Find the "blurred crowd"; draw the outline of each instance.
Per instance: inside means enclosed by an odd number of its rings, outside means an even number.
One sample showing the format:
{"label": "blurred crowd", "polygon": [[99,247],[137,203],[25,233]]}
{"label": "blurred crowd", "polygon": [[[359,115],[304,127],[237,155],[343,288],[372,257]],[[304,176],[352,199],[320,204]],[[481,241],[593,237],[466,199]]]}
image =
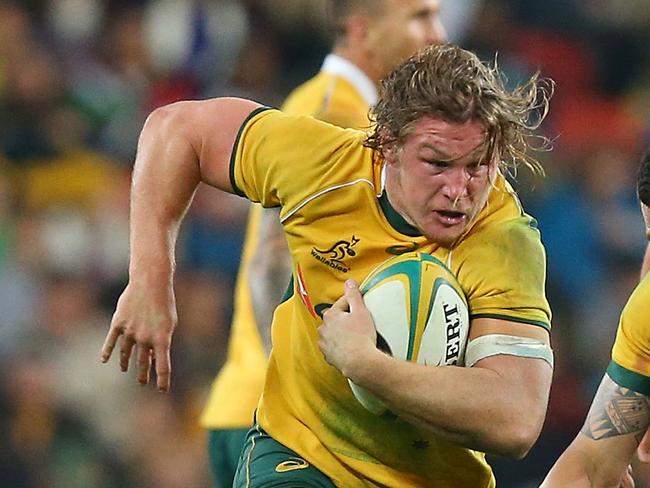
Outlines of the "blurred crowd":
{"label": "blurred crowd", "polygon": [[[100,365],[99,353],[117,297],[126,282],[128,258],[128,197],[130,173],[141,125],[152,109],[176,100],[238,94],[277,107],[289,90],[317,71],[328,49],[327,0],[0,0],[0,397],[0,485],[13,488],[165,488],[210,486],[203,433],[196,422],[211,381],[224,359],[231,311],[231,298],[248,206],[243,200],[201,187],[181,231],[176,282],[179,322],[172,353],[174,369],[170,396],[137,386],[133,373],[119,374],[117,364]],[[554,312],[553,329],[556,369],[547,421],[538,445],[522,463],[492,458],[502,488],[534,487],[582,424],[586,409],[607,364],[620,310],[636,282],[646,241],[634,191],[637,162],[650,141],[650,0],[544,0],[447,0],[442,9],[451,40],[473,50],[486,60],[499,63],[513,84],[537,70],[556,81],[556,92],[543,133],[554,141],[554,151],[541,153],[547,176],[531,177],[524,168],[515,177],[526,208],[537,218],[548,253],[548,292]]]}

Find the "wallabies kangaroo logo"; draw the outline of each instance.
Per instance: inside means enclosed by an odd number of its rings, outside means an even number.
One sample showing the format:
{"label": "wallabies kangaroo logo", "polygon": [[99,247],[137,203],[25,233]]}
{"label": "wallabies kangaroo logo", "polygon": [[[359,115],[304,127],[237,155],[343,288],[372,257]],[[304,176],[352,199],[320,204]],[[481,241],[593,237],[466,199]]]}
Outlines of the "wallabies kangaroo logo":
{"label": "wallabies kangaroo logo", "polygon": [[347,257],[352,257],[356,256],[356,252],[353,248],[358,243],[360,239],[353,235],[350,240],[339,240],[329,248],[324,250],[313,247],[311,253],[312,256],[322,263],[332,268],[345,273],[349,271],[349,267],[343,260]]}

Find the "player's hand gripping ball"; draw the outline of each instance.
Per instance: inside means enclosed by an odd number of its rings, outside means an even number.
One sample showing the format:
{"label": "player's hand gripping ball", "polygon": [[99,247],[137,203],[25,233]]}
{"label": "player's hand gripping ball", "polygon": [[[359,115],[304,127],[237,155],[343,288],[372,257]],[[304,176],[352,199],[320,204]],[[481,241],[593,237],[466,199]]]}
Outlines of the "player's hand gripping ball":
{"label": "player's hand gripping ball", "polygon": [[[365,304],[373,319],[377,333],[377,347],[395,358],[432,366],[451,365],[463,365],[469,327],[469,316],[466,298],[453,273],[441,262],[431,255],[415,252],[411,252],[387,260],[370,273],[360,285]],[[368,411],[379,415],[388,410],[384,403],[366,390],[348,380],[355,397]]]}

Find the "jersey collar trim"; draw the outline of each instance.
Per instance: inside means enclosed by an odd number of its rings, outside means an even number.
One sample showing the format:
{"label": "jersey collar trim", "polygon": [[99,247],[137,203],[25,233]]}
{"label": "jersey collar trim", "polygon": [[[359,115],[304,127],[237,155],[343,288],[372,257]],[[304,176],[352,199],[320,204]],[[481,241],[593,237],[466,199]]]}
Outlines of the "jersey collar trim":
{"label": "jersey collar trim", "polygon": [[378,100],[378,93],[374,84],[363,71],[354,64],[341,56],[334,54],[328,54],[324,60],[321,70],[326,73],[343,78],[353,85],[369,106],[375,105]]}
{"label": "jersey collar trim", "polygon": [[407,222],[392,206],[389,201],[385,191],[384,191],[378,199],[381,208],[390,225],[399,232],[410,237],[417,237],[422,236],[421,232],[416,228]]}

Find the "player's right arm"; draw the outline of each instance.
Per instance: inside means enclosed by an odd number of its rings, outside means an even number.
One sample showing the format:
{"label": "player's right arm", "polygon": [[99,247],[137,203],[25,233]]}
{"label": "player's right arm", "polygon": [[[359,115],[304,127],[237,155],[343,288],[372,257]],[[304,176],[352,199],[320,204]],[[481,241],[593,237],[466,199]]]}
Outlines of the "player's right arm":
{"label": "player's right arm", "polygon": [[126,371],[135,346],[137,361],[137,380],[143,384],[148,384],[152,359],[155,359],[158,390],[169,391],[171,370],[170,353],[171,338],[176,322],[176,310],[173,290],[174,250],[180,224],[190,204],[198,184],[202,181],[225,191],[233,192],[229,174],[230,156],[240,128],[245,120],[259,105],[251,101],[239,99],[214,99],[202,101],[181,102],[157,109],[149,117],[140,135],[132,179],[130,214],[130,247],[129,282],[118,302],[101,354],[102,362],[108,361],[121,335],[120,368]]}
{"label": "player's right arm", "polygon": [[619,385],[606,373],[597,392],[581,431],[555,464],[544,481],[542,488],[577,488],[633,486],[627,468],[643,435],[650,424],[650,397]]}

